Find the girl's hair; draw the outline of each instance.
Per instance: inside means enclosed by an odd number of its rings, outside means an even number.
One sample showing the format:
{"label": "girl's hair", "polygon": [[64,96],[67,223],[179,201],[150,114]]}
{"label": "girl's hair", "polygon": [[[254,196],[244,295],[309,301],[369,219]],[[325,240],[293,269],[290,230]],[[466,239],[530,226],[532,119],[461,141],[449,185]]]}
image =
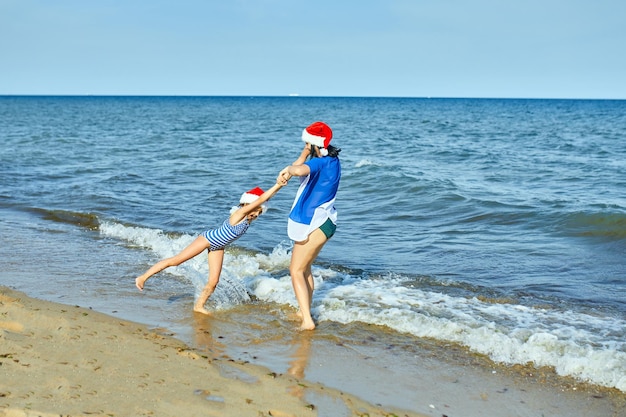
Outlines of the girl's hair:
{"label": "girl's hair", "polygon": [[[341,149],[329,144],[327,148],[326,148],[328,152],[328,156],[334,157],[338,157],[339,153],[340,153]],[[311,145],[311,149],[310,156],[312,158],[317,157],[317,152],[315,151],[319,148],[315,145]]]}

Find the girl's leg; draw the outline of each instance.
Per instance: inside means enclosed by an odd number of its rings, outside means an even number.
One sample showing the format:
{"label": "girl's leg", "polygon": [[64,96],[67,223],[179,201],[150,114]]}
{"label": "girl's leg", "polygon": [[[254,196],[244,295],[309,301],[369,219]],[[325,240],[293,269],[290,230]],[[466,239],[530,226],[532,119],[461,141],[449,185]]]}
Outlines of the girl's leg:
{"label": "girl's leg", "polygon": [[155,264],[142,275],[136,278],[135,282],[138,289],[142,291],[146,281],[155,274],[171,266],[177,266],[194,257],[209,247],[209,242],[202,236],[198,236],[195,240],[178,254],[172,257],[161,260]]}
{"label": "girl's leg", "polygon": [[299,305],[302,321],[301,330],[312,330],[316,327],[311,316],[311,308],[314,285],[311,269],[312,264],[328,239],[321,230],[317,229],[309,235],[309,238],[305,241],[295,243],[292,252],[290,267],[293,288]]}
{"label": "girl's leg", "polygon": [[210,313],[204,306],[208,299],[214,292],[220,278],[224,256],[224,250],[208,251],[208,259],[209,275],[207,283],[203,289],[194,306],[194,311],[208,315]]}

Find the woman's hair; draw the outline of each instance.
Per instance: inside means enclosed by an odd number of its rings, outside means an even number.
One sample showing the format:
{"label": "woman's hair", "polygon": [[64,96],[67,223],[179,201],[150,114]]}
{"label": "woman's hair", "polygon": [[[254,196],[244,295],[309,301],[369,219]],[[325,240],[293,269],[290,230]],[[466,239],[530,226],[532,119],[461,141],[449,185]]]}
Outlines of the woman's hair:
{"label": "woman's hair", "polygon": [[327,148],[328,152],[328,156],[334,157],[338,157],[338,156],[341,151],[341,149],[329,144]]}
{"label": "woman's hair", "polygon": [[[328,156],[334,157],[338,157],[339,153],[340,153],[341,149],[329,144],[327,148],[326,148],[328,152]],[[318,156],[316,150],[319,149],[316,145],[311,145],[311,147],[310,158],[314,158]]]}

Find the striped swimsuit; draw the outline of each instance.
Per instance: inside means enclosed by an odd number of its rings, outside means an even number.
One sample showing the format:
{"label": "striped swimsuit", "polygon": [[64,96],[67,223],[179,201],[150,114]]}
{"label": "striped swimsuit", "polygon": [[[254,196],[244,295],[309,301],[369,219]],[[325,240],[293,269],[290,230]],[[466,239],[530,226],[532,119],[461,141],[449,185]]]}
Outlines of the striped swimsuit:
{"label": "striped swimsuit", "polygon": [[230,225],[228,218],[222,225],[222,226],[216,229],[210,229],[203,233],[203,236],[208,240],[210,245],[209,250],[210,251],[222,250],[227,245],[231,243],[243,235],[247,230],[249,226],[249,222],[245,220],[234,226]]}

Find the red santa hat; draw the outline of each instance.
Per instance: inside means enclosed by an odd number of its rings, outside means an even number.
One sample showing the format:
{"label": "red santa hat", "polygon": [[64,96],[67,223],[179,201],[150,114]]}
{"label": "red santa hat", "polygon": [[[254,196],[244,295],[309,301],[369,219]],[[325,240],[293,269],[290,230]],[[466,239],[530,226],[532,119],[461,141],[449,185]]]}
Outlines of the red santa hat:
{"label": "red santa hat", "polygon": [[[260,187],[256,187],[242,194],[240,200],[240,204],[248,204],[252,203],[258,199],[264,192]],[[264,214],[267,210],[267,205],[262,203],[261,207]]]}
{"label": "red santa hat", "polygon": [[332,131],[330,127],[326,124],[320,121],[318,121],[313,123],[309,126],[303,130],[302,136],[302,140],[307,143],[317,146],[322,151],[322,155],[327,155],[326,149],[329,145],[332,138]]}

